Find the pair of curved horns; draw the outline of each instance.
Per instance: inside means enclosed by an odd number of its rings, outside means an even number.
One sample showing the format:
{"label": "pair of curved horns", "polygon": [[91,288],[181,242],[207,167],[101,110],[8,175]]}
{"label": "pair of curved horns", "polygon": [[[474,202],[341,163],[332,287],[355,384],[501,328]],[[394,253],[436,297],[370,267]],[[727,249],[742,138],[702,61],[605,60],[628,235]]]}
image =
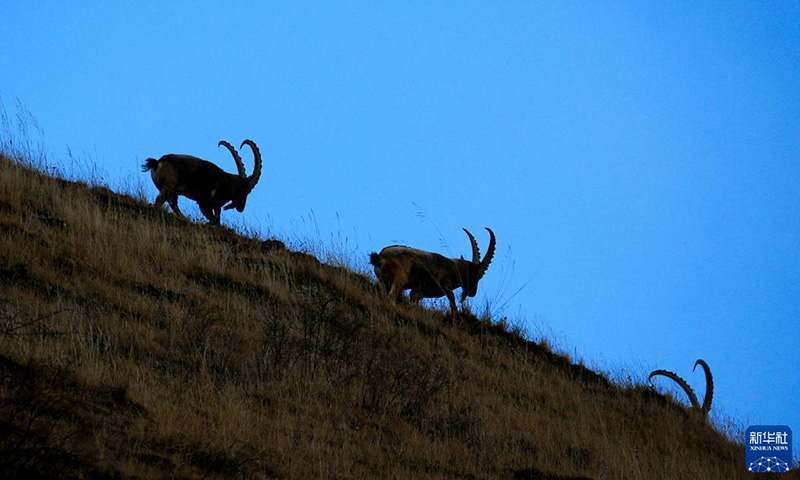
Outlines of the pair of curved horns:
{"label": "pair of curved horns", "polygon": [[252,190],[259,181],[261,174],[262,161],[260,152],[255,142],[249,139],[245,139],[240,146],[241,149],[244,145],[248,145],[253,151],[255,159],[255,164],[253,174],[249,177],[246,176],[246,171],[241,158],[237,151],[231,144],[224,140],[218,141],[218,146],[225,146],[231,153],[236,164],[239,176],[247,182],[247,188],[248,192]]}
{"label": "pair of curved horns", "polygon": [[493,231],[487,227],[485,227],[490,235],[490,240],[486,255],[481,261],[480,252],[477,242],[472,234],[465,228],[463,229],[468,236],[472,247],[472,262],[476,264],[480,264],[478,277],[480,278],[484,275],[492,260],[495,252],[496,240]]}
{"label": "pair of curved horns", "polygon": [[673,372],[665,370],[655,370],[648,376],[648,381],[652,381],[653,376],[661,375],[669,378],[675,381],[686,393],[694,409],[700,411],[703,415],[707,415],[711,408],[714,387],[712,374],[708,365],[704,360],[698,359],[695,364],[693,370],[694,372],[699,364],[704,370],[706,382],[706,391],[704,397],[703,404],[700,405],[694,392],[685,380]]}

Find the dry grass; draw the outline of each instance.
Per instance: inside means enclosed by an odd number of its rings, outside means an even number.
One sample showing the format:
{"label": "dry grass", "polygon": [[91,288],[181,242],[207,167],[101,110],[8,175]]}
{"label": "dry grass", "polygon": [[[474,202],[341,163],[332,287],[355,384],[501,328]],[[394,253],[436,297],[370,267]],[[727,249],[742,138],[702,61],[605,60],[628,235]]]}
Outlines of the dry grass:
{"label": "dry grass", "polygon": [[379,296],[370,278],[285,248],[281,242],[240,236],[228,229],[182,221],[133,197],[117,195],[107,189],[56,179],[2,156],[0,168],[0,475],[11,477],[196,477],[307,478],[725,479],[744,478],[742,450],[697,415],[642,387],[622,387],[511,331],[504,323],[467,316],[457,319],[411,305],[391,305]]}

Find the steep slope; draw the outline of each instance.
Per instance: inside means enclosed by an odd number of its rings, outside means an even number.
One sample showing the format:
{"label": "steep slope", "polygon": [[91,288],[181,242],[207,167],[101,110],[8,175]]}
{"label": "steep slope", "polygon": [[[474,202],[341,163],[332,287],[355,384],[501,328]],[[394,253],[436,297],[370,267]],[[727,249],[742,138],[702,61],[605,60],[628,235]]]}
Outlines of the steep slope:
{"label": "steep slope", "polygon": [[14,477],[86,476],[91,477],[415,478],[618,479],[744,479],[742,449],[709,426],[701,416],[643,388],[622,388],[487,319],[454,318],[415,306],[387,304],[369,278],[285,248],[280,241],[242,237],[229,230],[184,221],[131,197],[54,178],[0,157],[0,475]]}

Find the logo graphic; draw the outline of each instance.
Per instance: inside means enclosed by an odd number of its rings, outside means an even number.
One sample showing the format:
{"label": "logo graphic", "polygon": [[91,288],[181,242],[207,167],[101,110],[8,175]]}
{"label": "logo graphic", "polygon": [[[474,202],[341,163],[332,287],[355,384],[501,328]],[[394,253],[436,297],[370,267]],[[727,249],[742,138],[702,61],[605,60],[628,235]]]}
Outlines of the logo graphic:
{"label": "logo graphic", "polygon": [[788,472],[791,467],[792,457],[792,432],[788,426],[776,426],[751,426],[746,430],[745,447],[745,466],[749,472],[766,473],[779,473]]}

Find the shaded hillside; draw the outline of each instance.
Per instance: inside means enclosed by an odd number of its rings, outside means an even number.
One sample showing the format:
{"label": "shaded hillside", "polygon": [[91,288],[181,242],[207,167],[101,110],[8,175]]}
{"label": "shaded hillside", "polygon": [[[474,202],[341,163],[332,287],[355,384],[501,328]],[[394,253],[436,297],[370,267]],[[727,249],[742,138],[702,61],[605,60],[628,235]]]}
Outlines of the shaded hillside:
{"label": "shaded hillside", "polygon": [[0,157],[0,475],[7,477],[188,477],[305,478],[722,479],[743,478],[743,452],[694,413],[642,388],[622,388],[487,319],[446,317],[442,312],[384,302],[370,278],[323,264],[311,256],[286,249],[281,242],[242,237],[227,229],[186,222],[133,198],[53,178]]}

